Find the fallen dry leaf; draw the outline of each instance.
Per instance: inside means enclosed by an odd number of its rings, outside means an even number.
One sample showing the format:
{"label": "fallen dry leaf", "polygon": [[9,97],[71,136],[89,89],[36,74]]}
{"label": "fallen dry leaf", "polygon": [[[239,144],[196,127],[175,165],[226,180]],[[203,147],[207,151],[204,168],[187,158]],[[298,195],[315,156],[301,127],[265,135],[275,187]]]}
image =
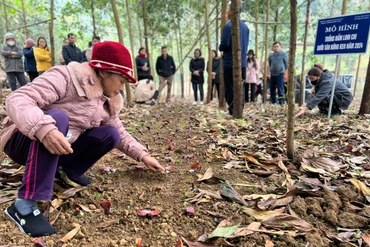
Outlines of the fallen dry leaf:
{"label": "fallen dry leaf", "polygon": [[267,199],[271,198],[275,199],[283,197],[285,195],[269,194],[262,195],[258,194],[253,194],[249,195],[246,195],[242,197],[243,199],[248,200],[253,200],[260,199],[260,198],[264,200],[269,200]]}
{"label": "fallen dry leaf", "polygon": [[68,189],[56,195],[60,199],[66,199],[70,197],[73,197],[76,193],[85,189],[87,188],[85,187],[75,187]]}
{"label": "fallen dry leaf", "polygon": [[279,228],[282,229],[295,229],[301,231],[308,231],[312,230],[312,225],[308,223],[302,219],[298,217],[283,213],[278,215],[274,216],[262,221],[262,224],[267,227]]}
{"label": "fallen dry leaf", "polygon": [[99,228],[105,228],[113,225],[117,223],[119,221],[115,219],[116,220],[111,220],[102,222],[97,224],[96,227]]}
{"label": "fallen dry leaf", "polygon": [[224,181],[226,182],[223,184],[221,184],[220,192],[221,196],[229,199],[240,204],[245,205],[243,206],[248,206],[247,204],[241,196],[231,185],[228,181]]}
{"label": "fallen dry leaf", "polygon": [[203,174],[202,178],[198,179],[198,181],[202,181],[207,180],[211,178],[212,178],[213,174],[212,168],[210,166],[206,171],[204,175]]}
{"label": "fallen dry leaf", "polygon": [[245,236],[255,233],[253,232],[256,232],[251,230],[258,230],[260,228],[261,224],[260,222],[251,222],[247,227],[239,228],[229,237],[231,238],[233,238]]}
{"label": "fallen dry leaf", "polygon": [[240,226],[241,222],[241,220],[236,218],[235,219],[229,218],[220,222],[218,226],[216,228],[212,233],[208,235],[208,239],[214,238],[215,237],[219,237],[226,238],[233,234],[238,228]]}
{"label": "fallen dry leaf", "polygon": [[72,230],[65,235],[65,236],[58,241],[61,243],[65,243],[73,238],[79,231],[81,227],[79,224],[78,226],[77,226]]}
{"label": "fallen dry leaf", "polygon": [[368,233],[365,234],[364,235],[363,233],[362,238],[366,244],[370,246],[370,234]]}
{"label": "fallen dry leaf", "polygon": [[278,156],[278,165],[281,170],[285,173],[286,180],[283,182],[282,186],[289,185],[287,186],[292,185],[293,185],[293,179],[292,181],[291,176],[288,170],[284,164],[282,160],[282,156],[280,153]]}
{"label": "fallen dry leaf", "polygon": [[287,197],[278,199],[270,198],[266,200],[260,201],[257,205],[259,209],[264,210],[268,209],[272,210],[277,207],[285,206],[293,201],[293,196],[291,196]]}
{"label": "fallen dry leaf", "polygon": [[183,241],[190,247],[218,247],[220,246],[216,245],[200,242],[198,241],[194,241],[188,240],[182,237]]}
{"label": "fallen dry leaf", "polygon": [[256,165],[263,166],[265,166],[258,161],[258,160],[253,157],[249,155],[243,155],[239,156],[239,157],[250,162],[254,163]]}
{"label": "fallen dry leaf", "polygon": [[266,240],[265,247],[274,247],[274,245],[272,241],[270,240]]}
{"label": "fallen dry leaf", "polygon": [[262,221],[281,214],[285,211],[285,208],[280,208],[275,210],[265,211],[258,211],[247,207],[243,209],[243,213],[244,212],[248,215],[257,219],[258,220]]}
{"label": "fallen dry leaf", "polygon": [[315,155],[316,151],[314,150],[307,150],[303,153],[302,158],[302,162],[306,164],[305,169],[307,169],[314,168],[310,171],[312,172],[321,173],[321,174],[328,173],[332,174],[338,171],[343,168],[344,168],[348,167],[340,162],[337,162],[329,158],[325,157],[316,157]]}

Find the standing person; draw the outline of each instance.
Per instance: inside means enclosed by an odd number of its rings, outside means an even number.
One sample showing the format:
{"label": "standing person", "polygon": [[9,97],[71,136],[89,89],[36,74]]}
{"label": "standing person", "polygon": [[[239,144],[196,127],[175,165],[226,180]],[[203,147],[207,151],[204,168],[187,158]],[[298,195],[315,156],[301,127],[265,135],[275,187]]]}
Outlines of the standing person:
{"label": "standing person", "polygon": [[158,57],[156,63],[156,71],[159,76],[160,80],[158,101],[159,103],[161,93],[163,89],[166,85],[167,83],[167,94],[166,103],[170,103],[171,93],[171,89],[172,85],[173,77],[176,71],[176,67],[173,59],[172,56],[168,55],[167,52],[167,47],[162,45],[161,50],[161,56]]}
{"label": "standing person", "polygon": [[[88,50],[92,51],[91,50],[92,46],[92,42],[90,40],[88,43],[88,48],[81,53],[82,55],[82,62],[87,62],[88,60],[87,61],[87,57],[86,55]],[[91,58],[90,59],[91,61]]]}
{"label": "standing person", "polygon": [[[62,48],[59,53],[59,57],[60,63],[61,65],[65,65],[66,64],[63,57],[63,47]],[[64,39],[63,44],[63,46],[66,45],[68,45],[69,40],[68,39]]]}
{"label": "standing person", "polygon": [[39,74],[40,75],[44,73],[47,70],[52,67],[51,55],[51,51],[48,49],[46,39],[42,37],[39,37],[37,43],[37,47],[34,48],[34,52],[37,65],[37,70]]}
{"label": "standing person", "polygon": [[148,58],[147,57],[146,51],[145,47],[141,47],[139,50],[138,55],[135,60],[137,69],[138,76],[138,80],[148,79],[150,75],[151,78],[150,71],[150,63]]}
{"label": "standing person", "polygon": [[200,95],[200,104],[204,104],[204,92],[203,88],[204,80],[204,75],[205,63],[204,58],[201,57],[201,50],[197,48],[194,52],[194,57],[190,62],[190,66],[189,66],[191,73],[191,79],[194,95],[194,100],[193,105],[197,104],[198,102],[198,89],[199,87]]}
{"label": "standing person", "polygon": [[62,50],[63,55],[63,58],[67,66],[70,62],[74,61],[77,62],[82,62],[82,57],[81,50],[75,45],[76,39],[75,35],[73,33],[69,33],[68,36],[68,40],[69,40],[68,44],[63,46],[63,52]]}
{"label": "standing person", "polygon": [[[228,111],[231,116],[233,113],[234,92],[233,79],[233,62],[232,51],[231,20],[232,12],[229,4],[228,17],[229,21],[224,27],[222,33],[221,42],[219,48],[219,50],[223,52],[223,63],[224,73],[225,95],[226,101],[229,106]],[[249,40],[249,29],[245,23],[240,20],[240,41],[242,73],[242,80],[245,82],[246,77],[247,55]],[[241,12],[241,7],[239,11]]]}
{"label": "standing person", "polygon": [[335,79],[335,77],[330,71],[326,70],[322,71],[319,67],[314,67],[308,72],[308,76],[311,82],[315,87],[315,94],[313,98],[311,98],[307,104],[301,107],[299,112],[294,116],[297,117],[303,115],[306,111],[311,110],[317,105],[321,114],[328,114],[330,105],[331,93],[334,81],[336,80],[333,103],[332,108],[331,115],[340,115],[342,110],[347,110],[352,101],[353,97],[350,91],[347,86],[343,84],[340,80]]}
{"label": "standing person", "polygon": [[86,51],[85,56],[86,54],[86,59],[89,63],[90,62],[92,55],[93,48],[95,44],[99,43],[101,41],[99,36],[94,36],[91,42],[91,46],[89,46],[89,47]]}
{"label": "standing person", "polygon": [[23,50],[23,54],[25,58],[24,60],[24,64],[25,70],[27,73],[29,77],[31,82],[38,76],[38,74],[36,66],[36,62],[34,54],[34,46],[36,45],[34,41],[30,38],[28,38],[27,40],[26,38],[25,44]]}
{"label": "standing person", "polygon": [[[254,102],[255,100],[256,87],[258,72],[259,74],[259,63],[257,59],[256,60],[254,52],[253,50],[249,50],[247,56],[248,56],[247,61],[246,77],[245,90],[245,102]],[[249,90],[250,92],[250,99],[249,96]]]}
{"label": "standing person", "polygon": [[[212,86],[211,101],[213,100],[214,88],[215,87],[216,87],[217,95],[219,99],[219,94],[220,76],[220,61],[217,55],[217,51],[216,50],[212,50]],[[207,73],[208,71],[208,62],[207,64]]]}
{"label": "standing person", "polygon": [[277,104],[276,95],[276,88],[278,91],[278,101],[280,105],[283,105],[285,100],[284,83],[284,74],[285,72],[288,68],[288,55],[282,49],[281,51],[281,46],[280,42],[274,42],[273,45],[273,53],[269,55],[269,64],[271,76],[270,83],[270,89],[271,101],[273,105]]}
{"label": "standing person", "polygon": [[20,86],[24,86],[27,83],[24,72],[24,67],[22,59],[23,53],[22,48],[17,45],[16,42],[15,37],[13,33],[6,33],[4,37],[5,43],[2,48],[1,53],[5,60],[5,69],[10,85],[12,91],[16,91],[17,87],[16,81],[18,80]]}
{"label": "standing person", "polygon": [[89,179],[82,175],[89,169],[102,157],[115,147],[137,161],[142,162],[150,169],[156,171],[165,171],[155,158],[150,156],[147,149],[133,138],[124,128],[119,116],[124,101],[119,92],[123,89],[125,83],[134,83],[131,55],[128,49],[118,42],[108,42],[97,43],[90,63],[79,63],[73,62],[66,66],[57,66],[49,70],[28,86],[24,87],[9,95],[6,100],[7,115],[1,137],[1,146],[9,157],[18,163],[25,166],[25,171],[21,186],[18,191],[18,197],[12,205],[5,209],[5,214],[25,233],[33,237],[51,235],[57,232],[37,207],[36,200],[50,201],[52,194],[55,175],[57,171],[65,173],[65,179],[84,186],[90,183]]}

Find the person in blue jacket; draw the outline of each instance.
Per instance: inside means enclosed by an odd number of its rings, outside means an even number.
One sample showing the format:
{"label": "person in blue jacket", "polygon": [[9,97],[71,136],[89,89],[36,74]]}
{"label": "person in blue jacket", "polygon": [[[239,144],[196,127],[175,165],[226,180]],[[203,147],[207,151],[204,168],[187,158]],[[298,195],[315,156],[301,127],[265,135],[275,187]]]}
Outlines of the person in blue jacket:
{"label": "person in blue jacket", "polygon": [[339,115],[342,113],[341,110],[347,110],[352,101],[353,97],[348,87],[340,81],[335,79],[335,76],[330,71],[326,70],[322,71],[319,67],[314,67],[308,72],[308,76],[312,83],[315,87],[314,92],[314,96],[306,105],[301,107],[300,111],[294,117],[298,117],[302,115],[307,111],[312,109],[317,106],[322,114],[328,114],[330,105],[331,94],[334,81],[336,80],[333,102],[331,114],[334,115]]}
{"label": "person in blue jacket", "polygon": [[31,38],[27,38],[29,39],[26,39],[25,44],[23,50],[23,54],[25,58],[24,61],[25,72],[27,72],[31,82],[36,78],[39,74],[36,67],[36,62],[33,49],[36,44],[35,43]]}
{"label": "person in blue jacket", "polygon": [[[223,52],[223,65],[224,73],[225,95],[226,101],[229,107],[228,110],[230,115],[234,114],[233,113],[234,90],[233,83],[233,63],[232,48],[231,25],[231,20],[232,12],[229,5],[228,15],[228,19],[229,19],[228,23],[224,27],[222,33],[221,42],[219,48],[220,51]],[[244,83],[246,77],[247,55],[249,40],[249,29],[245,23],[240,20],[240,42],[242,73],[242,78]]]}

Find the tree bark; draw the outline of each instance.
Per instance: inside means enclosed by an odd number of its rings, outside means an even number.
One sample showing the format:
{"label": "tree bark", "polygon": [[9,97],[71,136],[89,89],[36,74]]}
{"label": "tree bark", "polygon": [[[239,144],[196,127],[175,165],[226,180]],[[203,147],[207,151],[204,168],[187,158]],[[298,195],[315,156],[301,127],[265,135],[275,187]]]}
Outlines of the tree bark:
{"label": "tree bark", "polygon": [[[182,52],[180,46],[181,48],[181,39],[180,41],[181,35],[181,30],[179,24],[177,29],[176,27],[176,41],[177,47],[178,59],[181,60],[182,56]],[[184,98],[184,73],[183,66],[181,66],[180,69],[181,87],[181,97]]]}
{"label": "tree bark", "polygon": [[207,36],[208,50],[208,87],[207,91],[206,104],[210,103],[212,92],[212,49],[211,36],[210,31],[208,9],[208,0],[205,0],[205,19]]}
{"label": "tree bark", "polygon": [[[277,38],[277,29],[278,25],[277,24],[274,25],[273,40],[274,42],[278,40],[276,40]],[[279,19],[279,7],[276,11],[275,20],[276,24],[277,23]]]}
{"label": "tree bark", "polygon": [[54,28],[54,0],[50,0],[50,13],[51,21],[49,23],[49,31],[50,41],[51,57],[51,61],[53,67],[55,64],[55,43],[53,30]]}
{"label": "tree bark", "polygon": [[270,0],[267,0],[266,9],[266,17],[265,32],[264,36],[265,48],[265,61],[264,68],[265,74],[264,72],[263,89],[263,102],[266,103],[267,101],[267,78],[268,70],[267,72],[268,56],[268,29],[269,15],[270,4]]}
{"label": "tree bark", "polygon": [[27,38],[29,38],[29,34],[27,26],[27,22],[25,9],[25,5],[24,0],[21,0],[22,8],[22,13],[24,25],[24,29],[26,37]]}
{"label": "tree bark", "polygon": [[308,29],[310,14],[310,10],[311,0],[307,0],[306,20],[305,26],[303,46],[302,65],[301,76],[300,91],[300,95],[299,106],[302,106],[305,102],[304,103],[305,89],[305,73],[306,53],[307,43]]}
{"label": "tree bark", "polygon": [[254,52],[256,57],[259,58],[258,55],[258,26],[259,10],[259,1],[257,0],[255,0],[255,9],[256,7],[255,14],[255,21],[256,19],[255,28],[255,50]]}
{"label": "tree bark", "polygon": [[[122,29],[117,7],[116,2],[115,0],[111,0],[111,3],[115,21],[118,35],[119,42],[122,44],[124,44],[123,37]],[[132,101],[131,96],[131,91],[130,86],[127,82],[125,85],[126,92],[127,106],[130,106]]]}
{"label": "tree bark", "polygon": [[217,47],[219,46],[219,17],[220,13],[219,10],[219,6],[221,2],[221,0],[217,0],[216,15],[216,25],[215,29],[216,41],[216,49],[217,51]]}
{"label": "tree bark", "polygon": [[369,98],[370,92],[370,58],[369,56],[369,61],[367,69],[367,73],[365,83],[363,94],[360,108],[359,115],[370,114],[370,96]]}
{"label": "tree bark", "polygon": [[361,55],[363,54],[359,54],[357,67],[356,72],[355,83],[353,91],[353,98],[355,98],[357,86],[358,79],[360,66],[361,64]]}
{"label": "tree bark", "polygon": [[[343,0],[342,2],[342,6],[341,15],[345,15],[346,14],[347,6],[347,0]],[[338,72],[337,76],[341,75],[340,74],[341,66],[341,62],[342,60],[340,55],[339,57],[338,68]]]}
{"label": "tree bark", "polygon": [[287,139],[287,157],[290,159],[294,159],[294,148],[295,150],[294,143],[294,106],[295,108],[294,99],[294,85],[295,63],[296,46],[297,32],[297,0],[290,0],[290,24],[291,22],[290,31],[290,37],[289,60],[289,64],[288,68],[289,72],[288,89],[288,116]]}
{"label": "tree bark", "polygon": [[142,38],[142,30],[140,22],[141,23],[139,20],[139,11],[138,4],[135,5],[136,11],[136,21],[138,25],[139,37],[140,43],[140,47],[143,47]]}
{"label": "tree bark", "polygon": [[[152,63],[153,60],[152,59],[151,51],[149,49],[148,31],[147,15],[146,10],[146,0],[142,0],[143,17],[144,29],[144,34],[145,46],[148,58],[151,63],[151,66],[154,68],[154,65]],[[152,69],[151,70],[151,74],[154,78],[154,69]]]}
{"label": "tree bark", "polygon": [[[131,17],[130,12],[128,0],[126,0],[126,9],[128,22],[129,36],[131,49],[131,53],[135,52],[134,51],[134,42],[133,35],[132,31],[133,29],[131,21]],[[134,70],[134,74],[135,78],[138,78],[137,74],[137,70],[134,57],[133,55],[132,57],[133,66]]]}
{"label": "tree bark", "polygon": [[240,11],[239,13],[240,4],[239,0],[231,0],[231,10],[232,14],[231,21],[232,25],[231,32],[233,64],[233,82],[234,92],[233,113],[233,117],[238,119],[242,118],[243,109],[242,90],[243,89],[242,84],[242,71],[241,60],[240,37]]}
{"label": "tree bark", "polygon": [[3,8],[4,14],[5,26],[5,30],[8,34],[9,31],[9,27],[8,20],[7,10],[5,2],[5,0],[3,0]]}
{"label": "tree bark", "polygon": [[92,19],[93,29],[93,36],[96,36],[97,35],[96,32],[97,29],[96,24],[95,12],[94,1],[96,0],[91,0],[91,6],[90,4],[91,10]]}
{"label": "tree bark", "polygon": [[[220,94],[219,101],[219,108],[221,109],[225,108],[226,104],[225,94],[224,75],[223,67],[222,56],[220,56],[220,75],[219,96]],[[222,34],[222,31],[227,22],[228,17],[227,16],[227,0],[222,0],[221,19],[221,26],[220,31]]]}

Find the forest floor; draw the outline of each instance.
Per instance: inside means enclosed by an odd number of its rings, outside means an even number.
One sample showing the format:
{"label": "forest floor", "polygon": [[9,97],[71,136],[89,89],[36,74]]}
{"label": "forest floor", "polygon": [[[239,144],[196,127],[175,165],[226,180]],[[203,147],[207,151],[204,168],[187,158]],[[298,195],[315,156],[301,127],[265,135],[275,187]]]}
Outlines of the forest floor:
{"label": "forest floor", "polygon": [[[228,120],[217,110],[215,102],[205,106],[193,106],[183,102],[176,102],[169,106],[155,106],[137,105],[122,112],[121,117],[126,128],[137,140],[150,148],[150,153],[168,168],[168,173],[160,174],[144,169],[142,165],[114,150],[101,159],[87,174],[93,184],[85,188],[68,188],[59,182],[55,183],[53,203],[39,203],[40,208],[49,218],[59,234],[41,238],[46,246],[92,247],[105,246],[134,246],[139,237],[143,247],[170,247],[181,246],[180,238],[184,246],[198,247],[209,246],[323,246],[368,246],[370,242],[369,224],[370,214],[370,118],[360,117],[350,110],[343,115],[334,117],[329,121],[323,116],[315,112],[309,113],[296,121],[295,132],[296,158],[291,162],[286,156],[287,108],[259,104],[246,106],[243,120]],[[0,168],[0,210],[4,210],[14,200],[22,175],[22,167],[12,163],[3,153]],[[0,246],[33,246],[33,239],[21,233],[16,226],[0,214]],[[100,205],[105,199],[111,202],[111,213],[106,215]],[[154,216],[138,216],[139,210],[151,210]]]}

